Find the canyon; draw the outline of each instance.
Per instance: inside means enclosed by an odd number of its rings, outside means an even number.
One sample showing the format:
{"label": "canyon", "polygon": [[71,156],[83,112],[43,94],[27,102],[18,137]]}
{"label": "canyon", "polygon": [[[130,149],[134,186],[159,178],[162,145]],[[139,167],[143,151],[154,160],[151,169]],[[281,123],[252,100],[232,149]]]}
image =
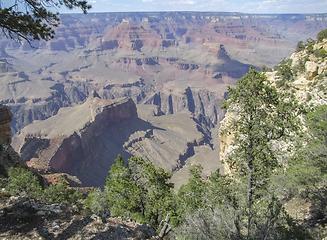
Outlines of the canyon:
{"label": "canyon", "polygon": [[[204,167],[203,175],[207,176],[217,168],[225,170],[219,160],[220,149],[219,126],[226,113],[219,108],[226,95],[227,86],[233,86],[249,69],[252,64],[258,69],[264,65],[272,67],[294,52],[297,41],[315,37],[318,32],[327,27],[327,14],[287,15],[254,15],[238,13],[154,12],[150,13],[119,13],[63,14],[54,39],[48,42],[17,43],[5,38],[0,39],[0,103],[8,106],[12,112],[11,132],[13,136],[12,145],[30,166],[34,166],[40,173],[53,172],[64,172],[77,177],[76,186],[103,186],[111,165],[119,153],[126,160],[133,155],[147,158],[157,166],[174,173],[172,180],[177,187],[187,182],[189,165],[201,163]],[[9,138],[8,121],[5,129],[0,133]]]}

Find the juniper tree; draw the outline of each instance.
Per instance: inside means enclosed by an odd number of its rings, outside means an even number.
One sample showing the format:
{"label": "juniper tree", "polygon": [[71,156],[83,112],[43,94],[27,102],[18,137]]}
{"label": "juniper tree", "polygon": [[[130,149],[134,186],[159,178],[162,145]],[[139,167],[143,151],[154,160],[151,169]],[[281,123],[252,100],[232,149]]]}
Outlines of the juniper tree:
{"label": "juniper tree", "polygon": [[[294,96],[289,93],[277,90],[267,79],[265,73],[257,71],[251,66],[249,73],[237,81],[237,85],[234,89],[229,87],[229,93],[227,99],[223,104],[222,109],[228,110],[234,113],[235,117],[222,134],[232,133],[234,150],[227,160],[230,165],[234,167],[235,177],[239,179],[240,183],[245,182],[246,186],[246,208],[247,222],[246,227],[247,231],[246,235],[247,239],[251,239],[254,235],[257,222],[253,219],[259,213],[253,208],[260,205],[263,199],[268,203],[266,197],[269,190],[269,185],[272,174],[283,165],[277,155],[279,150],[276,143],[283,141],[287,142],[290,137],[294,136],[300,129],[301,123],[297,115],[301,113],[301,108]],[[276,197],[272,194],[269,201],[272,204],[276,203],[273,208],[277,211],[275,216],[271,215],[271,221],[281,213]]]}
{"label": "juniper tree", "polygon": [[119,155],[115,163],[111,167],[109,176],[108,176],[105,188],[108,192],[107,199],[111,213],[116,216],[129,217],[140,222],[149,222],[153,227],[157,228],[168,213],[171,215],[171,223],[173,224],[177,222],[176,209],[176,205],[173,190],[173,184],[168,182],[172,175],[171,173],[167,172],[161,167],[157,169],[155,167],[150,161],[135,157],[130,158],[127,165],[125,166],[123,158]]}

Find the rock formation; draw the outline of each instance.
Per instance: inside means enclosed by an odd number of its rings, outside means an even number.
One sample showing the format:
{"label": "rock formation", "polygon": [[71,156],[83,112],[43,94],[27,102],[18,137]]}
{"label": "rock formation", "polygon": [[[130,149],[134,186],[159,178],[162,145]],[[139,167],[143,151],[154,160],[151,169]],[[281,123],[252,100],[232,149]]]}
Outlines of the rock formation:
{"label": "rock formation", "polygon": [[0,142],[11,142],[11,131],[10,124],[12,120],[12,115],[11,111],[8,107],[1,104],[0,105]]}
{"label": "rock formation", "polygon": [[[295,77],[294,81],[288,83],[289,87],[288,91],[294,93],[297,99],[301,103],[312,107],[327,104],[327,93],[325,88],[327,81],[327,59],[319,57],[312,53],[309,53],[305,50],[292,54],[291,58],[292,62],[293,76]],[[225,162],[229,155],[233,150],[235,146],[232,145],[233,141],[233,133],[221,134],[222,131],[226,130],[226,126],[238,116],[233,111],[233,106],[225,115],[224,119],[220,123],[220,145],[221,149],[220,154],[220,159]],[[272,83],[276,85],[276,82],[280,81],[280,77],[276,71],[266,73],[268,80]],[[327,51],[327,38],[323,42],[315,44],[314,48],[319,50],[323,48]],[[295,75],[294,71],[301,63],[305,62],[305,70]],[[224,163],[224,168],[225,172],[230,172],[231,170],[229,165]]]}
{"label": "rock formation", "polygon": [[[51,166],[81,177],[83,182],[92,181],[96,172],[100,172],[97,185],[106,174],[117,154],[122,153],[126,159],[133,155],[145,157],[167,170],[182,171],[183,166],[201,161],[201,158],[207,158],[211,165],[218,167],[218,136],[215,132],[225,113],[219,108],[229,85],[233,86],[238,78],[242,77],[252,64],[258,68],[264,65],[271,67],[290,55],[295,45],[292,28],[296,26],[297,41],[316,36],[317,32],[327,27],[324,14],[312,15],[253,15],[238,13],[216,13],[176,12],[174,13],[109,13],[61,15],[61,24],[56,30],[55,38],[48,42],[41,41],[31,43],[37,48],[31,48],[28,43],[17,44],[5,39],[1,39],[0,82],[0,103],[8,105],[13,112],[12,133],[15,137],[14,145],[18,148],[17,142],[30,139],[21,150],[24,157],[29,158],[29,164],[45,172],[53,171],[49,165],[51,159]],[[75,109],[86,101],[88,97],[95,90],[102,99],[131,98],[142,113],[142,117],[129,118],[110,126],[99,130],[99,135],[93,135],[87,131],[64,132],[62,126],[65,109]],[[98,139],[96,144],[82,141],[87,134],[91,134],[90,139]],[[41,131],[39,126],[48,127],[42,124],[52,125],[53,131]],[[321,74],[320,69],[311,71],[311,77]],[[94,125],[90,114],[90,118],[85,130]],[[86,146],[87,153],[74,146]],[[54,121],[41,123],[49,118],[56,119],[57,125]],[[42,156],[51,156],[46,162]],[[187,135],[188,131],[194,133],[193,137]],[[54,134],[58,129],[64,134]],[[172,141],[168,140],[169,136],[174,136]],[[66,127],[73,129],[68,122]],[[59,152],[66,154],[60,157]],[[75,153],[75,157],[67,153]],[[210,174],[209,167],[205,171]]]}
{"label": "rock formation", "polygon": [[6,176],[9,167],[17,166],[19,165],[23,165],[23,163],[21,159],[18,155],[13,149],[10,144],[11,142],[11,133],[10,124],[12,120],[12,114],[10,110],[7,106],[0,104],[0,177],[2,176]]}
{"label": "rock formation", "polygon": [[103,131],[109,127],[126,119],[137,117],[137,113],[135,104],[131,99],[127,98],[115,100],[102,100],[94,94],[91,94],[87,101],[81,105],[71,108],[62,108],[57,115],[42,122],[36,122],[24,128],[21,134],[15,138],[14,146],[20,146],[19,151],[22,157],[25,161],[29,161],[33,158],[37,158],[41,161],[45,162],[58,171],[65,172],[69,170],[74,164],[83,163],[77,167],[81,170],[94,159],[98,153],[100,146],[98,146],[95,140]]}

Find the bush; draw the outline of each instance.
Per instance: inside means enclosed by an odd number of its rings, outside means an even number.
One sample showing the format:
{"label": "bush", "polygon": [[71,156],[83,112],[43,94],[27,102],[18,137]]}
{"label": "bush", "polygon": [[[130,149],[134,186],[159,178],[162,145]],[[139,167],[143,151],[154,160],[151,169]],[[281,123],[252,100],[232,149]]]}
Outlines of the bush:
{"label": "bush", "polygon": [[75,203],[79,200],[82,199],[82,193],[77,190],[70,188],[69,187],[64,177],[63,177],[61,178],[60,178],[58,183],[54,185],[50,185],[44,192],[47,199],[51,201],[64,202]]}
{"label": "bush", "polygon": [[298,73],[302,73],[305,72],[305,61],[304,61],[301,59],[297,65],[293,67],[293,71],[296,76]]}
{"label": "bush", "polygon": [[106,200],[107,194],[109,193],[105,190],[103,193],[100,189],[97,189],[93,188],[90,192],[85,201],[84,202],[84,207],[88,210],[84,211],[85,215],[93,214],[98,214],[110,208]]}
{"label": "bush", "polygon": [[324,59],[326,57],[327,53],[327,51],[323,48],[319,50],[317,56],[323,58]]}
{"label": "bush", "polygon": [[320,42],[324,39],[327,38],[327,29],[320,31],[317,35],[317,41]]}
{"label": "bush", "polygon": [[314,53],[314,44],[309,44],[307,47],[307,54],[311,54]]}
{"label": "bush", "polygon": [[290,81],[294,80],[293,73],[290,66],[292,63],[292,61],[286,60],[288,61],[283,60],[277,68],[277,74],[281,79],[282,80],[286,81]]}
{"label": "bush", "polygon": [[303,41],[299,41],[296,48],[296,52],[299,52],[305,49],[305,45],[304,45]]}
{"label": "bush", "polygon": [[12,195],[26,196],[30,197],[34,197],[39,198],[42,194],[42,185],[38,176],[27,169],[23,168],[17,168],[19,167],[15,168],[10,168],[8,172],[9,178],[9,182],[6,188],[6,192],[7,192]]}

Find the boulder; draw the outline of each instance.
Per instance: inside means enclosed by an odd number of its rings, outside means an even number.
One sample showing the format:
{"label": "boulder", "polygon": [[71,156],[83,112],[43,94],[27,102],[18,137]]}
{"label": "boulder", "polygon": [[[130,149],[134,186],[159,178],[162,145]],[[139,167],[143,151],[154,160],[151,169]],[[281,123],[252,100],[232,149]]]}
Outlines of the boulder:
{"label": "boulder", "polygon": [[318,74],[318,67],[317,63],[316,63],[312,61],[307,61],[305,65],[306,71],[305,76],[307,80],[313,80]]}

